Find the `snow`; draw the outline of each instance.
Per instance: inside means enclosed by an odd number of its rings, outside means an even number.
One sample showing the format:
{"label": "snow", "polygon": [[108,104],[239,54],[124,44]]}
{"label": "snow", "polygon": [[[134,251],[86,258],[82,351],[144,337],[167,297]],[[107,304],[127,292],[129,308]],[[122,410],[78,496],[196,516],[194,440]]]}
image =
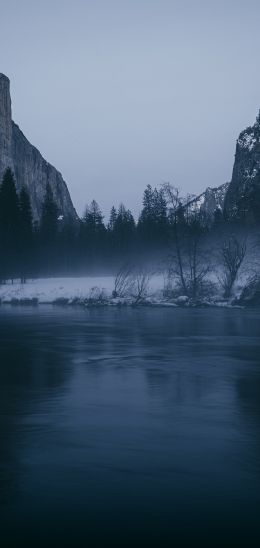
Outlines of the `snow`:
{"label": "snow", "polygon": [[215,188],[207,187],[206,191],[188,203],[187,206],[190,213],[197,213],[203,210],[207,211],[207,205],[212,203],[212,200],[215,200],[215,207],[218,207],[222,209],[224,201],[225,196],[229,186],[229,183],[224,183],[219,187]]}
{"label": "snow", "polygon": [[[0,285],[0,304],[19,304],[23,305],[27,304],[31,305],[42,304],[58,304],[63,305],[76,304],[84,306],[93,306],[108,305],[113,306],[132,305],[137,303],[136,298],[134,294],[119,298],[113,298],[112,293],[114,289],[114,276],[105,276],[103,277],[82,277],[60,278],[44,278],[28,280],[26,284],[21,284],[17,279],[12,285],[10,282]],[[164,291],[165,285],[165,280],[163,274],[155,274],[149,280],[149,284],[147,293],[138,303],[149,306],[183,307],[206,306],[233,307],[232,300],[240,296],[243,286],[242,275],[239,283],[234,289],[233,296],[230,301],[224,301],[221,297],[221,291],[217,291],[216,295],[199,299],[195,302],[191,299],[184,295],[177,296],[173,297],[165,295]]]}
{"label": "snow", "polygon": [[202,194],[193,200],[188,204],[189,211],[193,213],[194,212],[199,212],[205,201],[205,193]]}
{"label": "snow", "polygon": [[254,179],[258,173],[258,170],[256,168],[252,168],[254,169],[252,170],[248,168],[245,168],[244,172],[244,176],[248,179]]}
{"label": "snow", "polygon": [[[12,299],[38,299],[38,303],[52,303],[58,299],[67,299],[71,300],[78,299],[83,300],[90,297],[96,287],[106,295],[110,296],[114,288],[114,277],[110,276],[103,277],[82,277],[60,278],[44,278],[29,280],[25,284],[21,284],[17,279],[13,284],[9,283],[0,285],[0,298],[2,302],[11,302]],[[153,276],[149,283],[150,293],[153,293],[163,288],[163,276]]]}
{"label": "snow", "polygon": [[254,132],[250,132],[252,133],[245,133],[240,136],[238,140],[238,143],[241,148],[245,148],[249,150],[250,151],[252,151],[257,141],[256,136],[255,138]]}

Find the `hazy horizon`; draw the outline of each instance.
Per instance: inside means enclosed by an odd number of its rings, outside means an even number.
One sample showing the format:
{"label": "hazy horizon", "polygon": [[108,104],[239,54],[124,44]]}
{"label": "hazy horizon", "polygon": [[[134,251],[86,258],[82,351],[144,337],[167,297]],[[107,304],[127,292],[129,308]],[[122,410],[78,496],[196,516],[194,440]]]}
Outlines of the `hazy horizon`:
{"label": "hazy horizon", "polygon": [[45,158],[61,172],[68,185],[74,205],[81,216],[87,202],[95,198],[106,215],[113,204],[117,207],[121,201],[136,214],[140,211],[143,190],[148,183],[158,186],[167,180],[180,187],[183,191],[198,194],[208,186],[217,186],[231,179],[236,140],[240,131],[254,122],[260,106],[260,80],[258,55],[260,50],[259,22],[260,6],[256,0],[219,2],[201,0],[195,3],[190,0],[175,1],[131,0],[115,1],[48,0],[37,5],[31,0],[9,0],[8,5],[0,0],[2,22],[0,40],[0,71],[10,77],[13,118],[33,145],[37,147]]}

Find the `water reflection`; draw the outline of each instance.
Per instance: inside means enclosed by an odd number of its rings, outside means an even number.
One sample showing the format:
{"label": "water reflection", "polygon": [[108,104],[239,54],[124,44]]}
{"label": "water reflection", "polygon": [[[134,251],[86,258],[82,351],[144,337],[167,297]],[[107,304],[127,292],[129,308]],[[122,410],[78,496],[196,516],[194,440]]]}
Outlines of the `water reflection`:
{"label": "water reflection", "polygon": [[[31,425],[34,417],[39,413],[39,407],[46,396],[50,399],[55,395],[55,390],[59,390],[69,376],[68,368],[64,366],[65,354],[56,350],[57,335],[49,329],[44,321],[34,323],[30,314],[24,316],[21,310],[17,316],[7,309],[7,313],[1,313],[0,328],[0,426],[1,440],[0,463],[0,505],[5,504],[8,500],[16,497],[16,489],[19,489],[18,481],[22,470],[19,452],[24,444],[24,432],[29,426],[24,427],[27,417],[31,417]],[[37,425],[37,430],[44,426],[38,414]]]}
{"label": "water reflection", "polygon": [[257,512],[259,505],[259,405],[260,371],[259,312],[235,310],[95,310],[87,311],[42,307],[37,310],[2,307],[0,311],[0,427],[1,441],[0,464],[0,500],[5,534],[14,547],[20,542],[39,544],[39,530],[43,545],[51,539],[58,545],[138,545],[190,545],[195,540],[210,545],[253,545],[258,535]]}

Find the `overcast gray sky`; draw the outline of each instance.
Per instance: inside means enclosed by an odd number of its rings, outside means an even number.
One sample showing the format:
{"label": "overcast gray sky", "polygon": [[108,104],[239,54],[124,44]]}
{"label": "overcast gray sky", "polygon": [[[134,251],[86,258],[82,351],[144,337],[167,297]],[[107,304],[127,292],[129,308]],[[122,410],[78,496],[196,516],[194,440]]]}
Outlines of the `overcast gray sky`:
{"label": "overcast gray sky", "polygon": [[95,197],[106,213],[113,203],[117,206],[121,201],[138,213],[144,188],[149,183],[156,186],[167,180],[181,187],[183,192],[199,193],[207,186],[216,186],[230,179],[232,170],[236,139],[240,130],[253,123],[260,105],[260,0],[34,0],[0,0],[0,71],[9,76],[11,82],[13,117],[30,141],[39,148],[43,155],[61,171],[67,183],[77,210],[81,214],[86,203]]}

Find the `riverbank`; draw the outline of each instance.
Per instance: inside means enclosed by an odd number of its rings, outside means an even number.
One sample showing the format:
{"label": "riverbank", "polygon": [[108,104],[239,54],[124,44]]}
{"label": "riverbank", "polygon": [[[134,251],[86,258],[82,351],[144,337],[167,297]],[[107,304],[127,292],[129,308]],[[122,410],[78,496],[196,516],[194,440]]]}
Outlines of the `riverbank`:
{"label": "riverbank", "polygon": [[110,306],[130,306],[177,307],[226,307],[231,308],[240,306],[237,301],[231,300],[225,300],[217,295],[193,300],[184,295],[173,297],[166,296],[163,289],[164,285],[164,280],[162,275],[157,275],[150,278],[146,293],[139,298],[133,295],[118,297],[113,297],[114,283],[114,277],[110,276],[102,277],[45,278],[29,280],[23,285],[18,280],[13,283],[9,282],[0,286],[0,300],[1,304],[18,305],[27,305],[36,306],[42,304],[50,304],[58,306],[80,306],[87,307]]}

